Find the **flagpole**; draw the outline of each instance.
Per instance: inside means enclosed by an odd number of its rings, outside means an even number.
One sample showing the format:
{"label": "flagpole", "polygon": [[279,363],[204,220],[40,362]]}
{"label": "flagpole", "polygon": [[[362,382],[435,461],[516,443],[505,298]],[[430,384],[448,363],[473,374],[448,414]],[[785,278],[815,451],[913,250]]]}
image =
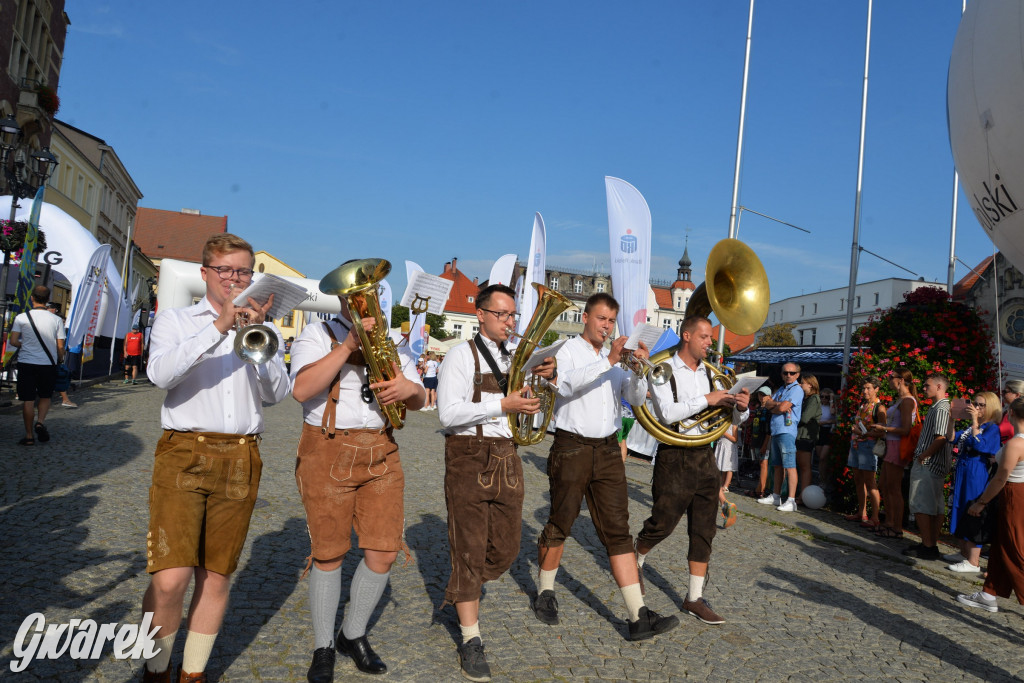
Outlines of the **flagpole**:
{"label": "flagpole", "polygon": [[[750,58],[752,43],[752,32],[754,13],[754,0],[749,1],[749,13],[742,85],[739,123],[731,211],[729,225],[728,238],[735,238],[737,227],[737,219],[738,197],[742,159],[743,137],[745,125],[745,114],[748,84]],[[719,321],[719,330],[718,351],[719,363],[724,362],[725,336],[725,324]]]}
{"label": "flagpole", "polygon": [[[119,296],[122,300],[127,297],[128,289],[128,281],[127,283],[129,258],[132,250],[131,232],[134,226],[134,221],[129,224],[125,252],[121,271],[122,281],[122,287]],[[119,337],[118,330],[119,316],[121,308],[121,301],[117,301],[111,347],[110,357],[108,369],[108,376],[112,374],[112,370],[116,348],[116,344]]]}
{"label": "flagpole", "polygon": [[841,378],[841,391],[846,389],[850,360],[852,335],[853,335],[852,323],[860,248],[859,241],[859,232],[861,213],[862,185],[869,75],[872,0],[868,0],[868,6],[865,55],[858,163],[855,199],[855,209],[851,255],[850,275],[846,303],[846,316],[843,359]]}

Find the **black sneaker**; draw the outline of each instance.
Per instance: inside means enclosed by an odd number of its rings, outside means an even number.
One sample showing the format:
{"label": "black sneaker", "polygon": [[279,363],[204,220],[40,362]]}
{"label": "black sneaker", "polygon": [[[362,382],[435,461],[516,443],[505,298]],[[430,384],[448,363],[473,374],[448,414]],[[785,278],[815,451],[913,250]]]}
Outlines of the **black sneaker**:
{"label": "black sneaker", "polygon": [[629,634],[629,640],[633,641],[644,640],[668,631],[679,625],[679,619],[674,615],[663,617],[645,607],[640,608],[637,620],[628,622]]}
{"label": "black sneaker", "polygon": [[937,546],[926,546],[922,545],[919,547],[914,547],[912,553],[905,552],[904,554],[924,560],[937,560],[942,559],[942,555]]}
{"label": "black sneaker", "polygon": [[334,647],[323,647],[315,650],[313,654],[313,659],[307,674],[307,680],[311,683],[333,683],[334,678],[335,656],[336,658]]}
{"label": "black sneaker", "polygon": [[469,680],[473,681],[484,682],[491,680],[491,673],[484,654],[484,647],[479,637],[475,637],[458,647],[462,675]]}
{"label": "black sneaker", "polygon": [[543,590],[537,597],[534,603],[534,611],[539,621],[549,625],[555,625],[559,624],[557,599],[553,590]]}
{"label": "black sneaker", "polygon": [[901,553],[908,556],[916,556],[921,549],[925,547],[922,543],[917,543],[902,549]]}

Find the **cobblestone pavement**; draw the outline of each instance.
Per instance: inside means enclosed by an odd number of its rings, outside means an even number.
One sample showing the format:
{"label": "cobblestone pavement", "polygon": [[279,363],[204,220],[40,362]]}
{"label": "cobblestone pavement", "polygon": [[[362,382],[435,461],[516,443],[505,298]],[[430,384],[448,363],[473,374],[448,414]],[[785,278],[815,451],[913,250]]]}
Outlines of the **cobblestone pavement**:
{"label": "cobblestone pavement", "polygon": [[[739,497],[739,524],[717,535],[706,596],[728,622],[710,627],[683,613],[679,629],[643,643],[627,642],[623,605],[589,518],[582,515],[567,546],[556,585],[562,624],[542,625],[529,610],[536,577],[535,542],[547,514],[546,443],[523,450],[527,489],[521,554],[509,573],[487,586],[482,603],[481,629],[495,681],[608,680],[1019,680],[1024,674],[1024,610],[1013,600],[1000,600],[997,614],[960,607],[954,595],[979,589],[980,580],[951,574],[938,562],[910,566],[898,552],[907,542],[878,543],[832,513],[804,511],[786,514]],[[0,451],[5,473],[0,484],[0,518],[2,605],[0,612],[0,677],[12,680],[134,681],[140,663],[114,659],[108,646],[99,660],[75,661],[68,657],[34,662],[20,675],[9,672],[14,636],[26,615],[40,611],[51,624],[89,618],[99,622],[139,622],[141,596],[148,584],[144,558],[147,492],[162,392],[152,387],[109,383],[76,393],[79,410],[55,408],[48,422],[54,440],[31,448],[18,446],[20,414],[0,414]],[[312,652],[305,580],[299,581],[309,544],[292,472],[301,416],[299,405],[290,399],[267,411],[263,482],[226,620],[208,669],[213,681],[303,681]],[[404,681],[460,680],[455,648],[458,630],[453,608],[439,610],[448,573],[441,438],[436,413],[413,413],[398,438],[406,471],[406,537],[413,559],[393,571],[390,587],[371,622],[370,640],[390,667],[389,679]],[[646,571],[647,600],[660,613],[679,613],[686,590],[686,538],[681,528],[649,556]],[[649,465],[629,462],[631,529],[638,530],[650,506]],[[369,679],[340,657],[336,669],[337,681]],[[359,560],[356,552],[348,555],[343,569],[348,578]]]}

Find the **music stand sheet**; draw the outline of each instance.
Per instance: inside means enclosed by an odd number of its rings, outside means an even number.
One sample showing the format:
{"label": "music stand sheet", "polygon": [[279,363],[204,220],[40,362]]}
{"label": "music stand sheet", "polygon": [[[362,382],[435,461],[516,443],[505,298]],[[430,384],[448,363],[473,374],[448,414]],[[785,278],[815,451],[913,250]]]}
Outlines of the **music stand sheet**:
{"label": "music stand sheet", "polygon": [[256,278],[253,283],[233,299],[234,305],[248,307],[248,297],[262,304],[266,303],[272,293],[274,296],[274,303],[266,315],[267,321],[280,318],[293,309],[308,297],[308,290],[272,274],[264,273]]}
{"label": "music stand sheet", "polygon": [[454,282],[422,271],[413,274],[400,302],[403,306],[420,309],[426,303],[426,312],[438,315],[442,314]]}
{"label": "music stand sheet", "polygon": [[655,326],[646,323],[642,323],[636,327],[626,343],[625,348],[630,350],[634,350],[638,349],[638,342],[642,341],[645,345],[647,349],[653,348],[661,336],[664,330]]}
{"label": "music stand sheet", "polygon": [[734,386],[730,389],[728,393],[733,395],[737,394],[745,388],[752,394],[769,379],[765,376],[746,376],[738,378]]}
{"label": "music stand sheet", "polygon": [[555,342],[547,346],[536,348],[524,366],[524,373],[539,365],[545,360],[554,356],[564,343],[569,340],[566,339]]}

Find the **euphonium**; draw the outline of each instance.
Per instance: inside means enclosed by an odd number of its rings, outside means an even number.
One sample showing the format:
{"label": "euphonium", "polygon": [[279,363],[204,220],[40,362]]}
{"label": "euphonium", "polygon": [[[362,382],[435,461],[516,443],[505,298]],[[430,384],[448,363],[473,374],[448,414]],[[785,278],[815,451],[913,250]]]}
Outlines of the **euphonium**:
{"label": "euphonium", "polygon": [[[394,343],[389,336],[389,326],[383,317],[377,289],[378,283],[390,272],[391,264],[385,259],[362,259],[347,262],[329,273],[320,281],[320,291],[326,294],[346,297],[353,324],[353,330],[358,334],[367,368],[368,377],[371,384],[395,379],[395,366],[402,367]],[[406,411],[404,402],[396,402],[380,408],[394,429],[402,429]],[[367,333],[360,321],[368,316],[375,320],[375,326]]]}
{"label": "euphonium", "polygon": [[[527,326],[521,335],[517,335],[520,339],[511,363],[508,378],[508,394],[519,391],[525,384],[524,366],[553,322],[563,311],[576,307],[568,298],[538,283],[531,283],[538,293],[538,304]],[[531,392],[540,399],[540,414],[543,415],[542,424],[534,426],[534,415],[511,413],[507,414],[508,423],[515,442],[520,445],[532,445],[540,442],[544,437],[554,409],[556,391],[553,385],[542,378],[532,375],[529,384]]]}
{"label": "euphonium", "polygon": [[[687,305],[686,318],[697,316],[707,317],[713,312],[723,326],[739,334],[751,334],[760,328],[766,318],[770,301],[769,285],[765,270],[754,252],[739,240],[725,239],[717,243],[710,252],[706,266],[705,281],[695,291]],[[709,407],[693,416],[670,426],[665,426],[654,417],[646,404],[633,407],[636,419],[654,438],[666,444],[683,447],[699,447],[707,445],[723,436],[731,423],[733,407]],[[712,373],[712,391],[730,389],[736,382],[731,370],[723,369],[703,359],[702,364]],[[650,358],[650,363],[656,365],[668,360],[677,349],[673,348],[656,354]],[[683,433],[698,426],[704,433],[689,435]]]}

